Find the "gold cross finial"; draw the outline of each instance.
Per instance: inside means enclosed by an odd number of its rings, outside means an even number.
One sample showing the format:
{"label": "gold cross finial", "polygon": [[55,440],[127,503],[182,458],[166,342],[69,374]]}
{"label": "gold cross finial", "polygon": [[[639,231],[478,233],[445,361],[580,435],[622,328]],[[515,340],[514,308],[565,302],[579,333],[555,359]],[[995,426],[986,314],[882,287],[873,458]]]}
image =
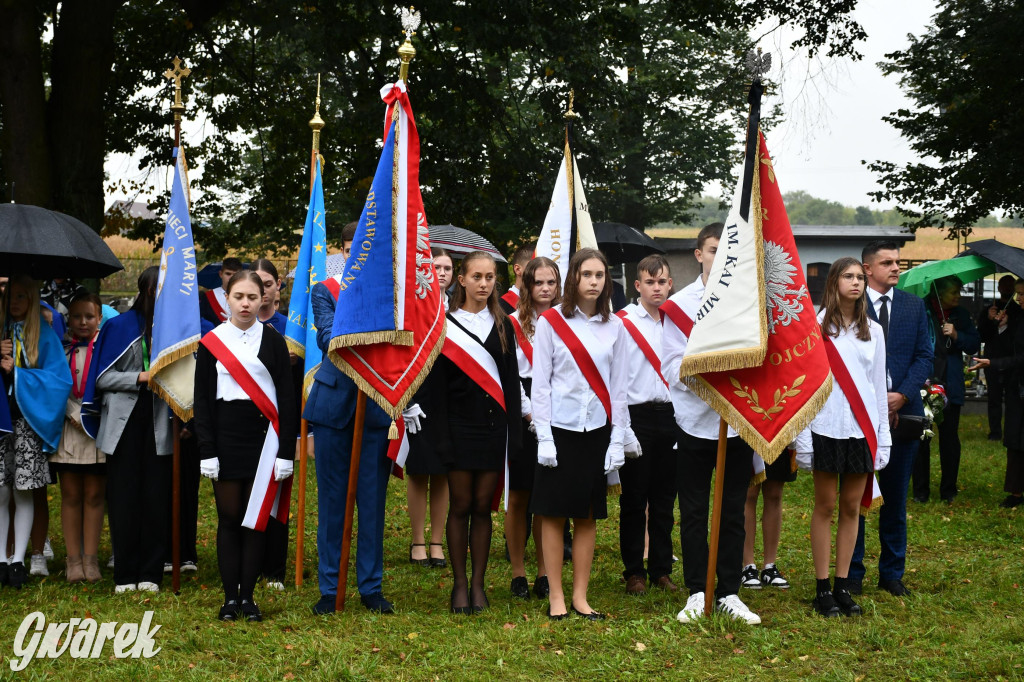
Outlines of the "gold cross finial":
{"label": "gold cross finial", "polygon": [[574,90],[570,89],[568,109],[564,115],[564,118],[568,120],[575,119],[579,118],[579,115],[573,110],[574,98]]}
{"label": "gold cross finial", "polygon": [[181,83],[182,79],[190,75],[191,71],[188,67],[183,67],[180,59],[176,56],[173,61],[173,69],[169,69],[164,72],[164,77],[174,81],[175,89],[175,100],[170,109],[174,112],[176,120],[180,120],[181,114],[184,112],[185,108],[181,98]]}

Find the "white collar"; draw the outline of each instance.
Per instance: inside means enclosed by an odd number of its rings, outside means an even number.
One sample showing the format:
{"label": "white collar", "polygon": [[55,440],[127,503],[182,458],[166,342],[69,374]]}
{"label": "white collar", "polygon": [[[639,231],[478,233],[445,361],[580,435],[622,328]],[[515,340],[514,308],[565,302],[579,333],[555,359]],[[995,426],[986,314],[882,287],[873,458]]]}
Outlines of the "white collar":
{"label": "white collar", "polygon": [[867,288],[869,299],[874,305],[883,295],[888,296],[889,301],[893,302],[893,286],[884,292],[879,292],[869,286]]}
{"label": "white collar", "polygon": [[246,330],[241,329],[229,321],[223,323],[229,333],[230,337],[240,341],[244,344],[248,345],[259,339],[261,339],[264,325],[257,320]]}
{"label": "white collar", "polygon": [[577,306],[574,311],[589,322],[596,321],[602,321],[602,317],[599,313],[589,317]]}

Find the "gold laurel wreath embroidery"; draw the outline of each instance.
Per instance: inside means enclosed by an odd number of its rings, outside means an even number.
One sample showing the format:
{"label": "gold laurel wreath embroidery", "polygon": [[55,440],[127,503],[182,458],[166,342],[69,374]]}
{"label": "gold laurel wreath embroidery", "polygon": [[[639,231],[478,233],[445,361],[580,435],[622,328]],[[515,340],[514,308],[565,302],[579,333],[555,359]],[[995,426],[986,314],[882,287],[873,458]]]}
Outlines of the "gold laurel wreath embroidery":
{"label": "gold laurel wreath embroidery", "polygon": [[760,160],[767,168],[768,175],[770,182],[775,183],[775,176],[773,170],[772,160],[770,159],[761,158]]}
{"label": "gold laurel wreath embroidery", "polygon": [[802,392],[797,388],[803,384],[807,375],[802,375],[795,379],[792,386],[783,385],[781,389],[775,389],[772,406],[766,408],[761,406],[757,392],[748,386],[742,386],[736,378],[730,376],[729,380],[735,389],[734,394],[745,399],[750,410],[757,414],[762,415],[762,420],[773,420],[772,415],[779,413],[783,410],[788,398],[793,398]]}

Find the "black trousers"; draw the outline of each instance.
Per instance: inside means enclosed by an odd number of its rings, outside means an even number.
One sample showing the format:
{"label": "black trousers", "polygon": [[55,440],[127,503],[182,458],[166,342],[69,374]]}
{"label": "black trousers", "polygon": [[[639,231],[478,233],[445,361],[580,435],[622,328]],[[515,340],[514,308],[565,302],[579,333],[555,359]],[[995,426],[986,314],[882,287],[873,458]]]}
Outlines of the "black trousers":
{"label": "black trousers", "polygon": [[988,393],[987,398],[989,433],[995,436],[1002,437],[1003,412],[1004,386],[1003,370],[988,368],[984,370]]}
{"label": "black trousers", "polygon": [[[712,492],[711,483],[717,456],[717,441],[694,437],[677,428],[679,446],[676,475],[680,514],[682,558],[685,584],[691,594],[704,591],[707,577],[708,563],[709,502]],[[745,502],[752,471],[752,449],[738,437],[728,438],[725,465],[722,510],[716,573],[717,581],[715,595],[719,598],[738,593],[741,579],[743,546],[745,538]]]}
{"label": "black trousers", "polygon": [[280,522],[277,518],[270,516],[265,532],[265,540],[266,544],[261,571],[261,576],[271,582],[285,582],[289,537],[289,524]]}
{"label": "black trousers", "polygon": [[[939,490],[941,499],[948,500],[958,494],[957,481],[961,455],[961,444],[959,436],[960,405],[948,404],[943,412],[943,420],[937,430],[941,473]],[[920,443],[915,459],[912,480],[913,495],[915,499],[929,499],[930,461],[930,439]]]}
{"label": "black trousers", "polygon": [[167,535],[171,504],[172,456],[158,456],[156,452],[152,411],[152,397],[148,390],[141,390],[138,402],[129,418],[114,453],[107,460],[107,502],[112,544],[116,552],[114,575],[115,584],[135,584],[142,582],[162,583],[164,559],[168,553],[169,539]]}
{"label": "black trousers", "polygon": [[[200,459],[197,437],[193,433],[190,437],[181,439],[180,444],[180,560],[197,562],[197,533],[199,494],[201,478],[199,465]],[[168,541],[165,563],[172,563],[172,517],[168,514],[167,535]]]}
{"label": "black trousers", "polygon": [[[673,450],[676,440],[676,427],[671,403],[648,403],[629,407],[632,428],[642,448],[642,457],[628,458],[619,472],[622,490],[620,497],[620,549],[626,578],[636,575],[653,581],[672,572],[672,533],[674,522],[674,504],[676,497],[676,454]],[[644,565],[645,529],[649,539],[649,551],[646,571]]]}

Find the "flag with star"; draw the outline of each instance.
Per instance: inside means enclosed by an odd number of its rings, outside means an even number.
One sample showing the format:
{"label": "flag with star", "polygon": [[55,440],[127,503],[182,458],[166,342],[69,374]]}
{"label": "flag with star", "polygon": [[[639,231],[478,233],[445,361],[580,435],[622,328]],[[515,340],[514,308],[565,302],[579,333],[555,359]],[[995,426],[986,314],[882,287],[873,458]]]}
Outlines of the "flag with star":
{"label": "flag with star", "polygon": [[304,373],[303,390],[305,396],[312,384],[312,378],[322,359],[322,353],[317,344],[310,291],[313,285],[326,276],[326,237],[324,204],[319,157],[314,155],[315,170],[313,183],[290,300],[285,333],[285,339],[290,350],[304,360]]}

